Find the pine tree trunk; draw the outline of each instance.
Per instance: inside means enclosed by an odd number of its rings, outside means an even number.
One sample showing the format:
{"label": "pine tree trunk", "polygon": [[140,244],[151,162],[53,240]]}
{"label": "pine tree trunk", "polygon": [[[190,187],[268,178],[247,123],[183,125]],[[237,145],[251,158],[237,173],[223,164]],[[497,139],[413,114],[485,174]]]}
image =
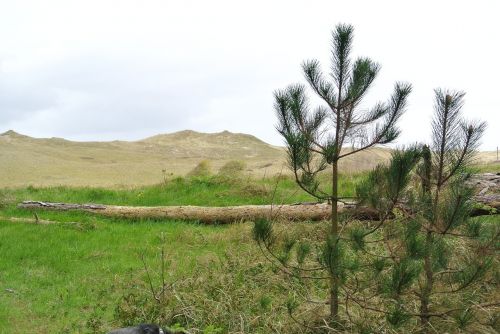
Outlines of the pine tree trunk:
{"label": "pine tree trunk", "polygon": [[[425,276],[424,281],[424,285],[421,291],[420,300],[420,322],[422,333],[429,333],[429,328],[430,322],[429,311],[430,297],[433,287],[432,249],[433,239],[432,231],[428,230],[426,234],[425,246],[426,252],[424,259],[424,270]],[[430,154],[425,154],[424,157],[425,175],[422,181],[422,188],[425,194],[430,198],[432,195],[430,186],[431,170],[431,165],[432,163]],[[443,158],[441,154],[438,181],[438,185],[434,199],[432,211],[433,211],[433,217],[431,225],[436,225],[436,221],[440,187],[439,183],[442,177],[442,170]]]}
{"label": "pine tree trunk", "polygon": [[[335,161],[332,166],[332,197],[331,202],[332,206],[331,221],[331,236],[332,240],[336,243],[338,239],[338,209],[337,205],[338,189],[338,163],[339,162]],[[338,293],[339,292],[338,279],[334,274],[331,278],[330,303],[330,315],[333,321],[338,317],[339,302],[339,298]],[[336,260],[338,258],[334,256],[335,262],[331,264],[336,268],[338,264]]]}
{"label": "pine tree trunk", "polygon": [[432,261],[430,251],[430,247],[432,246],[433,240],[432,232],[428,230],[426,237],[426,247],[428,251],[424,259],[424,265],[425,279],[424,286],[421,293],[420,300],[420,324],[422,329],[422,333],[429,333],[429,328],[430,322],[429,311],[430,297],[433,287],[433,278]]}

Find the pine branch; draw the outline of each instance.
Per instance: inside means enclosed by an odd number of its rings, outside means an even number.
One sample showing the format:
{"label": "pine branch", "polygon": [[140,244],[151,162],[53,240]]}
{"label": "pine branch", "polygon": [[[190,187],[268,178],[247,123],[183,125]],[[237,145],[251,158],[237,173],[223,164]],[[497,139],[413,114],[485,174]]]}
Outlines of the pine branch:
{"label": "pine branch", "polygon": [[375,79],[380,69],[379,65],[368,58],[360,58],[356,60],[354,66],[353,64],[352,76],[348,85],[347,91],[346,95],[341,104],[340,108],[348,107],[353,108],[357,106],[357,105],[365,95],[368,90]]}
{"label": "pine branch", "polygon": [[340,159],[367,149],[377,144],[385,144],[394,140],[399,134],[395,127],[396,122],[406,109],[407,99],[412,89],[411,85],[406,83],[397,83],[395,86],[395,90],[389,104],[391,112],[381,130],[378,130],[368,144],[339,156]]}
{"label": "pine branch", "polygon": [[[350,60],[349,56],[351,51],[352,45],[353,33],[354,29],[352,25],[340,24],[336,26],[335,30],[332,34],[332,76],[337,83],[337,88],[341,91],[344,87],[346,78],[348,78],[350,69]],[[339,98],[341,94],[339,92],[338,97]],[[337,106],[341,106],[339,102]]]}
{"label": "pine branch", "polygon": [[388,113],[390,109],[389,108],[386,104],[378,102],[368,113],[368,114],[361,118],[351,120],[350,124],[353,126],[357,126],[366,125],[372,123],[376,121],[387,114]]}
{"label": "pine branch", "polygon": [[432,123],[433,141],[433,145],[434,149],[437,153],[437,159],[436,163],[437,177],[436,181],[438,189],[443,185],[444,170],[446,163],[446,158],[455,148],[458,142],[457,133],[459,125],[459,119],[465,93],[461,92],[455,92],[446,90],[436,89],[435,92],[435,116]]}
{"label": "pine branch", "polygon": [[332,84],[328,82],[324,79],[322,74],[319,68],[319,60],[310,60],[306,61],[302,64],[302,68],[306,79],[314,91],[325,101],[332,111],[334,111],[337,109],[336,102],[336,96]]}
{"label": "pine branch", "polygon": [[472,159],[478,146],[480,138],[484,132],[486,127],[486,123],[482,122],[478,123],[467,123],[463,122],[461,125],[462,135],[461,137],[463,142],[464,142],[461,148],[461,152],[458,158],[454,161],[452,166],[447,176],[444,177],[442,183],[445,183],[459,171],[468,161]]}

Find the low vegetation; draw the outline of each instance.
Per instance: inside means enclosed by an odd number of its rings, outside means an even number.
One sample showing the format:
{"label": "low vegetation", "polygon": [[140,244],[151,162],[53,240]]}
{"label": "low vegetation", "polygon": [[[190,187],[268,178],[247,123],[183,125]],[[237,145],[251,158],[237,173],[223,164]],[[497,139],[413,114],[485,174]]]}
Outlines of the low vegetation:
{"label": "low vegetation", "polygon": [[[324,291],[323,282],[309,288],[299,280],[292,280],[276,266],[268,263],[258,246],[252,240],[252,223],[224,226],[208,226],[176,221],[132,220],[112,219],[74,212],[37,212],[38,217],[60,223],[49,225],[38,225],[14,223],[0,219],[0,254],[9,254],[0,258],[0,332],[22,331],[26,328],[36,328],[41,333],[102,333],[111,328],[144,321],[152,321],[167,325],[187,328],[193,333],[271,333],[307,333],[303,326],[289,319],[287,304],[312,289],[316,292]],[[129,205],[173,205],[180,204],[213,205],[259,204],[267,203],[274,198],[275,202],[291,203],[314,200],[300,191],[292,178],[284,176],[253,180],[246,177],[234,179],[222,178],[218,174],[204,177],[170,178],[167,183],[148,187],[118,189],[62,187],[50,188],[30,187],[12,190],[4,189],[0,191],[0,217],[29,217],[30,213],[16,209],[16,202],[27,199],[66,202],[92,202]],[[278,228],[309,238],[315,238],[329,225],[323,222],[313,223],[304,222],[294,224],[280,223]],[[360,176],[345,175],[340,177],[341,189],[345,190],[345,196],[352,196]],[[495,224],[495,216],[479,218],[487,224]]]}
{"label": "low vegetation", "polygon": [[[42,333],[93,332],[101,333],[108,329],[135,321],[162,320],[171,325],[178,323],[194,330],[198,329],[213,333],[233,331],[243,325],[247,332],[267,333],[271,325],[283,328],[287,322],[284,305],[277,292],[285,279],[266,279],[268,286],[259,287],[264,279],[255,277],[256,272],[273,270],[262,261],[260,251],[251,241],[251,226],[247,224],[208,227],[186,222],[166,221],[109,219],[76,212],[37,212],[38,218],[59,222],[51,225],[32,225],[9,222],[0,218],[0,254],[9,254],[0,258],[0,332],[36,327]],[[32,217],[31,213],[16,209],[17,202],[28,199],[59,202],[96,203],[131,205],[199,205],[220,206],[246,204],[266,204],[272,201],[290,203],[314,200],[299,190],[291,177],[279,176],[256,180],[247,177],[233,178],[212,175],[201,177],[172,177],[165,183],[146,187],[118,189],[65,187],[10,189],[0,189],[0,217]],[[177,298],[168,292],[168,308],[154,314],[156,302],[151,296],[142,258],[150,269],[155,289],[159,289],[160,254],[163,247],[168,265],[165,272],[169,284],[175,283],[175,290],[182,298]],[[341,181],[348,194],[353,192],[357,181],[356,176],[344,176]],[[180,301],[189,306],[189,312],[182,316],[176,314]],[[224,307],[222,298],[224,294],[231,298]],[[304,223],[296,225],[311,228],[317,224]],[[144,309],[143,313],[132,316],[139,307]],[[217,292],[218,297],[200,298]],[[246,284],[253,284],[255,289],[250,292]],[[270,318],[259,315],[263,309]],[[230,324],[225,320],[231,314]]]}

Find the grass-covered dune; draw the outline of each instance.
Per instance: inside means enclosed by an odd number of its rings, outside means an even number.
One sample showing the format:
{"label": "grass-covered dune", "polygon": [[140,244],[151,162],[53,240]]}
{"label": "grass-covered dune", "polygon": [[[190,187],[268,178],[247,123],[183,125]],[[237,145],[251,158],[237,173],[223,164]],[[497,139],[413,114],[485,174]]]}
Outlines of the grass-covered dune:
{"label": "grass-covered dune", "polygon": [[[159,135],[136,141],[79,142],[58,138],[35,138],[9,131],[0,135],[0,185],[11,187],[23,187],[27,185],[42,186],[81,186],[104,187],[135,186],[151,185],[159,182],[166,174],[185,175],[201,161],[209,160],[214,173],[229,162],[236,160],[244,162],[245,173],[258,177],[268,176],[283,172],[288,173],[286,166],[286,153],[284,148],[271,145],[251,135],[225,131],[217,133],[201,133],[187,130],[174,133]],[[375,148],[345,159],[341,166],[350,172],[370,169],[390,157],[390,150],[382,148]]]}

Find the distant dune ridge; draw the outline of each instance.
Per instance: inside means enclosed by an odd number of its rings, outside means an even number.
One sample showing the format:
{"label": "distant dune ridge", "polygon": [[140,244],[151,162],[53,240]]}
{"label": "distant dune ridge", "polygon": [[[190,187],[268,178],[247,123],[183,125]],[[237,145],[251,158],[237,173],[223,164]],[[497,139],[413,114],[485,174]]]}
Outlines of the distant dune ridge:
{"label": "distant dune ridge", "polygon": [[[286,163],[286,156],[283,148],[268,144],[251,135],[225,131],[218,133],[201,133],[189,130],[159,135],[136,141],[86,142],[76,142],[58,138],[32,138],[10,130],[0,135],[0,187],[71,185],[76,186],[128,186],[152,184],[162,182],[162,170],[175,175],[185,175],[202,160],[210,160],[215,173],[222,165],[231,160],[245,161],[247,168],[246,172],[254,176],[273,175],[280,172],[289,173]],[[385,160],[390,156],[390,149],[376,148],[361,154],[352,155],[343,162],[342,170],[351,172],[368,169]]]}

